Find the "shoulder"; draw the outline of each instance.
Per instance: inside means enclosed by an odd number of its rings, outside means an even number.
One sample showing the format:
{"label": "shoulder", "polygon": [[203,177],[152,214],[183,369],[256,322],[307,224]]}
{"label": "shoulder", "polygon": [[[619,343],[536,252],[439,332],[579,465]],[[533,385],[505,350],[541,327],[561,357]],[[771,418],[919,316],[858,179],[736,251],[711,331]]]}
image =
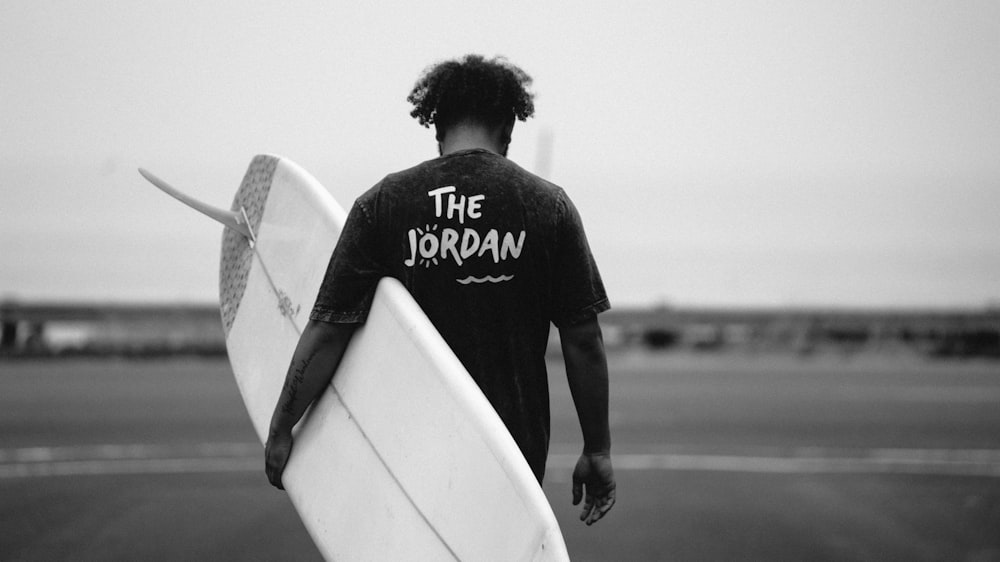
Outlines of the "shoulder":
{"label": "shoulder", "polygon": [[566,191],[560,186],[525,169],[513,161],[505,158],[498,158],[499,165],[514,185],[523,190],[528,191],[541,200],[563,207],[571,203]]}
{"label": "shoulder", "polygon": [[390,187],[398,185],[404,185],[433,174],[438,173],[445,163],[445,159],[440,157],[426,160],[410,167],[387,174],[380,183],[386,187]]}
{"label": "shoulder", "polygon": [[571,217],[576,216],[577,212],[571,197],[563,187],[557,184],[522,169],[522,172],[527,175],[531,184],[534,195],[537,201],[544,205],[557,221],[562,222],[567,217]]}
{"label": "shoulder", "polygon": [[429,163],[434,161],[426,161],[409,168],[389,173],[358,197],[357,201],[368,203],[377,200],[382,194],[396,190],[403,186],[411,184],[420,177],[425,174]]}
{"label": "shoulder", "polygon": [[379,199],[387,195],[398,194],[419,185],[430,175],[434,173],[436,160],[428,160],[406,169],[393,172],[386,175],[374,185],[361,195],[357,200],[372,205],[376,204]]}

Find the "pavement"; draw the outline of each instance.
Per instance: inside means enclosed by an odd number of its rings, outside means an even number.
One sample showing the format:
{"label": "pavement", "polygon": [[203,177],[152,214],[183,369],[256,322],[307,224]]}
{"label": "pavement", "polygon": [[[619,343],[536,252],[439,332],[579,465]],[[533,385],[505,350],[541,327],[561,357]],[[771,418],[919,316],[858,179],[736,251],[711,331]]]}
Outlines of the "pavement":
{"label": "pavement", "polygon": [[[933,362],[906,357],[840,356],[815,357],[625,353],[611,354],[613,451],[618,481],[618,503],[604,520],[589,528],[577,520],[577,508],[570,504],[570,473],[581,443],[574,408],[557,358],[550,363],[553,412],[552,448],[544,489],[559,520],[573,560],[1000,560],[1000,362]],[[0,560],[315,560],[320,558],[285,495],[267,485],[261,451],[225,360],[185,359],[146,361],[93,359],[0,361],[0,553]]]}

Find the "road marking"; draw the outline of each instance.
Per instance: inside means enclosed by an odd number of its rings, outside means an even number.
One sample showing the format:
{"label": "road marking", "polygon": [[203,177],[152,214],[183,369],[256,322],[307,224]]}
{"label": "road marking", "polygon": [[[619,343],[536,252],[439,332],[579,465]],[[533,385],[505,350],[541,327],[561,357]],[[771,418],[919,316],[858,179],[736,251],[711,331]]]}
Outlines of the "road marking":
{"label": "road marking", "polygon": [[146,474],[170,474],[220,472],[263,471],[263,447],[255,443],[201,443],[197,444],[118,444],[0,449],[0,479],[63,476],[84,476]]}
{"label": "road marking", "polygon": [[[814,456],[757,456],[710,454],[612,454],[612,461],[616,470],[637,471],[696,471],[786,474],[853,473],[937,475],[1000,477],[1000,451],[990,450],[957,451],[937,450],[873,450],[860,456],[823,456],[823,450],[810,449],[821,454]],[[572,469],[577,459],[578,455],[551,455],[548,465],[551,469]]]}
{"label": "road marking", "polygon": [[147,459],[169,457],[221,457],[250,456],[258,453],[263,454],[263,447],[257,443],[240,442],[236,443],[157,444],[115,444],[18,448],[8,449],[0,449],[0,463],[21,463],[91,460]]}
{"label": "road marking", "polygon": [[128,459],[40,462],[5,464],[0,464],[0,479],[66,476],[89,476],[147,474],[170,474],[259,471],[263,474],[263,460],[256,458],[196,458],[192,459]]}
{"label": "road marking", "polygon": [[[780,474],[897,474],[1000,477],[1000,449],[902,449],[884,448],[847,450],[804,447],[788,450],[781,454],[774,450],[760,449],[770,454],[660,453],[613,453],[613,463],[617,471],[687,471]],[[170,474],[263,471],[263,449],[258,443],[201,443],[160,445],[142,444],[35,447],[0,449],[0,479],[44,477],[146,474]],[[550,454],[548,465],[550,472],[570,471],[576,463],[577,454]]]}

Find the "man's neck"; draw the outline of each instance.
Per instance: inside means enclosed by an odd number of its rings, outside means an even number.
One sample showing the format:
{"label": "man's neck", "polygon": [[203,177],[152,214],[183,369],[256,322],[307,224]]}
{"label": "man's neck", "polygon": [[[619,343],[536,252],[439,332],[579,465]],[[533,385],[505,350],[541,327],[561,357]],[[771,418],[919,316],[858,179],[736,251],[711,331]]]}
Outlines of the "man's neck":
{"label": "man's neck", "polygon": [[441,156],[464,150],[475,149],[483,149],[505,156],[509,140],[505,139],[502,131],[471,124],[458,124],[448,129],[439,145]]}

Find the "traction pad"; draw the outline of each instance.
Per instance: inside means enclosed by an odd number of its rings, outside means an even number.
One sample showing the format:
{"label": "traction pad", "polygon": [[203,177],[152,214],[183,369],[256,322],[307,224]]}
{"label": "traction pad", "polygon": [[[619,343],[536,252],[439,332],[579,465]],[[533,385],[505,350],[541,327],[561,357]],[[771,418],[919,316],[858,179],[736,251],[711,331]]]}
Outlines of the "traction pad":
{"label": "traction pad", "polygon": [[[237,313],[245,290],[254,252],[248,240],[241,234],[227,227],[223,233],[220,269],[220,306],[223,328],[227,338]],[[231,210],[240,213],[244,208],[252,232],[256,235],[261,222],[262,216],[279,158],[267,155],[257,155],[252,160],[232,203]]]}

